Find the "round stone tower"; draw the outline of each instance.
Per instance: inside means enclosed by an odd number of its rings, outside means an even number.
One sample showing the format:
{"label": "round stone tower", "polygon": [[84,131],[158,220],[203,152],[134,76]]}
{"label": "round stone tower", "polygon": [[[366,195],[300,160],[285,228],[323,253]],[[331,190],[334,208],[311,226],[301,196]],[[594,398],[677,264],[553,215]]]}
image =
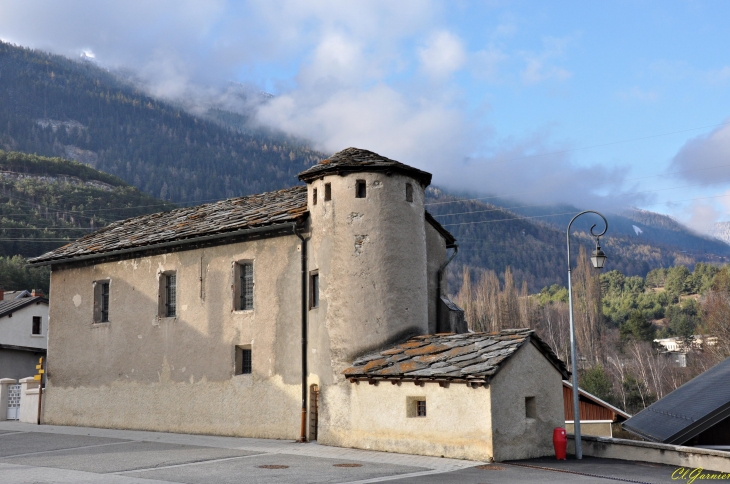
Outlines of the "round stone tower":
{"label": "round stone tower", "polygon": [[319,300],[309,302],[316,307],[309,311],[309,332],[324,345],[328,344],[332,367],[336,374],[351,363],[354,356],[376,349],[415,333],[424,334],[428,332],[427,256],[425,229],[424,190],[430,184],[431,174],[363,149],[348,148],[301,173],[298,178],[308,183],[308,206],[311,218],[311,238],[309,244],[309,274],[318,278]]}

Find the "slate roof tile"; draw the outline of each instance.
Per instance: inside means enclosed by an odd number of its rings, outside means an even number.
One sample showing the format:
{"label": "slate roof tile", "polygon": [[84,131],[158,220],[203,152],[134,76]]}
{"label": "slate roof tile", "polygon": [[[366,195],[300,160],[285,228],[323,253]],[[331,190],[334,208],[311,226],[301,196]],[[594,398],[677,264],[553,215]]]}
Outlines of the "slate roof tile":
{"label": "slate roof tile", "polygon": [[141,250],[148,246],[166,242],[179,241],[183,243],[187,239],[279,224],[298,221],[307,214],[307,187],[297,186],[292,188],[243,197],[234,198],[198,206],[181,208],[170,211],[140,216],[113,223],[108,226],[52,251],[29,260],[30,263],[57,261],[127,249],[137,248]]}
{"label": "slate roof tile", "polygon": [[496,374],[504,363],[524,344],[531,342],[537,347],[566,379],[569,375],[566,366],[555,354],[531,329],[517,329],[515,330],[503,330],[497,333],[480,333],[425,335],[417,336],[402,344],[358,358],[343,374],[352,380],[378,377],[388,379],[430,379],[463,381],[463,382],[488,380]]}
{"label": "slate roof tile", "polygon": [[412,177],[421,183],[424,187],[430,184],[432,175],[426,172],[367,150],[351,147],[337,153],[302,172],[298,176],[300,180],[308,182],[329,174],[340,174],[362,172],[382,171],[387,173],[394,172],[400,172]]}

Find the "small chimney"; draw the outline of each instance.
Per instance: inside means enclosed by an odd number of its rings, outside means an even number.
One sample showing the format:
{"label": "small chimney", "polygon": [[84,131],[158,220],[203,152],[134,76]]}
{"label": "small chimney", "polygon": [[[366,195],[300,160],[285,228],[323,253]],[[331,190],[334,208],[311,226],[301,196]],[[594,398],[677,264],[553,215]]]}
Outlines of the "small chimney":
{"label": "small chimney", "polygon": [[0,301],[4,301],[4,287],[0,286]]}
{"label": "small chimney", "polygon": [[32,289],[31,294],[32,297],[43,297],[44,295],[43,291],[39,289]]}

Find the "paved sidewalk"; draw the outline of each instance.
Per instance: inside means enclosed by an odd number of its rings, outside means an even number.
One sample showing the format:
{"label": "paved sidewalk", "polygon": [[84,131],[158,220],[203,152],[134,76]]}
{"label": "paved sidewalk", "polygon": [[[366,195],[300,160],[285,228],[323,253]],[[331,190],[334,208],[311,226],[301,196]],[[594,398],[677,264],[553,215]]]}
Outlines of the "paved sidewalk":
{"label": "paved sidewalk", "polygon": [[674,467],[636,462],[589,458],[564,461],[547,458],[496,464],[323,446],[315,443],[301,444],[290,441],[103,429],[22,424],[17,422],[0,422],[0,484],[28,483],[146,484],[180,483],[189,484],[288,484],[359,484],[389,482],[395,484],[496,483],[505,484],[529,482],[544,483],[593,483],[626,482],[655,484],[672,481]]}
{"label": "paved sidewalk", "polygon": [[361,483],[380,482],[407,477],[416,478],[433,474],[447,473],[483,464],[478,462],[323,446],[316,443],[301,444],[291,441],[226,437],[155,432],[25,424],[16,422],[0,422],[0,473],[3,484],[26,482],[42,483],[91,482],[106,483],[177,482],[194,484],[206,482],[309,483]]}

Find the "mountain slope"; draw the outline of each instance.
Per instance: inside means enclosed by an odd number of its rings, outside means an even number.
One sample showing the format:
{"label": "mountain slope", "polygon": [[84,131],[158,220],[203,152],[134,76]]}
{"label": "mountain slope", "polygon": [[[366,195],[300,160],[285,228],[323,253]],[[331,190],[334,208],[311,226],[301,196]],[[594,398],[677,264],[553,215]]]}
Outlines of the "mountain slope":
{"label": "mountain slope", "polygon": [[[450,292],[454,292],[461,285],[460,274],[464,264],[475,271],[492,270],[500,274],[510,265],[518,285],[526,280],[532,292],[556,283],[567,285],[567,253],[565,231],[570,218],[581,210],[571,207],[561,207],[548,212],[564,214],[554,218],[566,218],[564,226],[560,228],[556,222],[548,223],[543,213],[534,218],[479,201],[458,199],[436,188],[430,188],[427,193],[427,208],[435,218],[456,236],[459,246],[459,255],[449,267]],[[621,217],[607,214],[610,226],[610,232],[600,241],[609,258],[606,270],[616,269],[628,276],[637,275],[645,276],[652,269],[683,264],[691,267],[698,262],[728,262],[725,253],[689,250],[681,246],[629,236],[620,228],[623,223]],[[589,252],[595,247],[593,239],[587,233],[594,222],[602,229],[600,219],[584,216],[585,220],[574,224],[571,236],[573,256],[577,256],[581,245]]]}
{"label": "mountain slope", "polygon": [[72,158],[119,177],[143,191],[159,198],[176,202],[199,202],[273,190],[297,184],[296,174],[324,157],[299,142],[267,132],[241,131],[204,118],[193,116],[182,109],[149,97],[110,73],[93,65],[0,42],[0,106],[0,149]]}
{"label": "mountain slope", "polygon": [[39,255],[104,226],[113,221],[138,215],[172,209],[175,205],[157,200],[126,184],[123,180],[73,161],[12,152],[0,151],[0,256],[20,255],[27,257]]}
{"label": "mountain slope", "polygon": [[[638,244],[654,244],[674,246],[680,251],[699,254],[712,254],[730,257],[730,246],[710,236],[698,233],[668,216],[645,210],[634,209],[616,213],[601,210],[609,220],[608,237],[621,237]],[[518,201],[495,198],[491,198],[490,203],[498,207],[506,207],[509,211],[525,216],[532,217],[564,232],[572,217],[577,213],[585,209],[566,204],[526,206]],[[574,230],[588,231],[593,223],[597,224],[596,230],[602,230],[602,221],[596,216],[585,215],[578,219],[573,225]]]}

